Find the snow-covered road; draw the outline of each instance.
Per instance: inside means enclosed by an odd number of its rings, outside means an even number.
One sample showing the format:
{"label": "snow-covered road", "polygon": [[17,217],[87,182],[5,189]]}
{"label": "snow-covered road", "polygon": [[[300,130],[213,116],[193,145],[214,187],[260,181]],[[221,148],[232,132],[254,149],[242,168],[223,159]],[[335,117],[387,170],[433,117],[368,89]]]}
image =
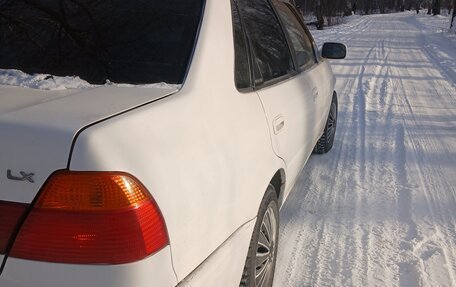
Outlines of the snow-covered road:
{"label": "snow-covered road", "polygon": [[275,286],[456,286],[456,39],[443,35],[441,27],[447,24],[443,18],[411,13],[364,16],[338,27],[313,33],[319,45],[325,41],[340,41],[348,45],[349,53],[346,60],[332,62],[337,79],[337,90],[339,94],[339,115],[337,135],[333,150],[324,156],[313,155],[304,169],[280,215],[281,219],[279,254],[275,276]]}

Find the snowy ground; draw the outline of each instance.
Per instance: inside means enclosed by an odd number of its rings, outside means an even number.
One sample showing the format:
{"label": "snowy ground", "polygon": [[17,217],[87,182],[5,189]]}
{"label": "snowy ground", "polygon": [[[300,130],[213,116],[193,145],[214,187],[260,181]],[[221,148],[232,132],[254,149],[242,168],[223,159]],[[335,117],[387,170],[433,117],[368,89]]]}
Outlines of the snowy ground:
{"label": "snowy ground", "polygon": [[346,60],[333,62],[333,68],[338,80],[336,88],[339,94],[339,122],[334,149],[326,155],[311,157],[281,213],[281,223],[279,253],[274,286],[456,286],[456,39],[442,32],[448,23],[446,18],[407,13],[358,17],[347,24],[323,31],[313,31],[318,43],[326,41],[340,41],[346,43],[350,51]]}

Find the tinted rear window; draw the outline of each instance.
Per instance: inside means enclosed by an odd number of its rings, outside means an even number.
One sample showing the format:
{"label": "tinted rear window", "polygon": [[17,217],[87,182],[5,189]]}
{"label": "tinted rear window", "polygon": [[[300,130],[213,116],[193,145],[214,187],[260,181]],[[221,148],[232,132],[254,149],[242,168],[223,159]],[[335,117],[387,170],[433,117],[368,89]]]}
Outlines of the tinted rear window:
{"label": "tinted rear window", "polygon": [[77,76],[93,84],[104,84],[107,80],[115,83],[144,84],[163,82],[173,84],[182,84],[190,61],[202,13],[204,0],[69,0],[0,0],[0,69],[18,69],[30,74],[38,73],[60,76]]}

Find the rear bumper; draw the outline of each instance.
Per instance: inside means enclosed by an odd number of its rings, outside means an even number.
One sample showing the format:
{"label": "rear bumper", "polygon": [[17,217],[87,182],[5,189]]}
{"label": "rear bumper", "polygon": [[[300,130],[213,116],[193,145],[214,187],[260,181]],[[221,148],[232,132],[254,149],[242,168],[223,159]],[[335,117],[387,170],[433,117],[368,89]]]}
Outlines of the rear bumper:
{"label": "rear bumper", "polygon": [[123,287],[127,286],[142,287],[158,286],[169,287],[177,285],[177,280],[172,266],[170,248],[171,247],[167,246],[155,254],[141,261],[129,264],[115,265],[84,265],[60,264],[32,261],[12,258],[8,258],[3,272],[0,276],[0,286],[3,287],[70,287],[93,286],[101,287],[105,286],[114,287]]}

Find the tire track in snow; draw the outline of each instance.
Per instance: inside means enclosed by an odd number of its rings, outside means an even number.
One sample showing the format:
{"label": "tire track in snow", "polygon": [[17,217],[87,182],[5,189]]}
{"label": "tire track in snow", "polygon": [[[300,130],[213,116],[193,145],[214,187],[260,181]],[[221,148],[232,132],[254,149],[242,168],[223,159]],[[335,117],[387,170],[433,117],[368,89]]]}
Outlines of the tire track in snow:
{"label": "tire track in snow", "polygon": [[[386,39],[382,39],[378,41],[375,56],[371,60],[371,69],[373,72],[367,84],[368,88],[366,99],[366,108],[367,120],[366,127],[369,132],[369,147],[367,155],[368,169],[369,172],[366,181],[367,186],[383,185],[384,189],[384,194],[375,194],[375,200],[372,194],[367,197],[367,206],[385,210],[392,205],[394,198],[392,192],[394,189],[393,183],[394,173],[389,167],[389,162],[393,160],[387,155],[389,147],[384,145],[392,140],[391,138],[391,130],[393,130],[394,121],[393,102],[394,95],[389,91],[389,83],[390,67],[388,61],[390,48],[385,46]],[[369,225],[369,246],[367,252],[368,256],[372,258],[367,276],[368,282],[376,282],[375,285],[384,285],[388,282],[394,282],[394,270],[391,270],[387,263],[393,256],[394,252],[391,247],[393,240],[387,235],[391,233],[397,236],[396,226],[384,220],[378,220],[375,225]],[[370,210],[369,213],[379,213],[379,210],[374,211]],[[377,140],[371,140],[376,135]],[[383,182],[385,178],[388,178],[387,182]]]}
{"label": "tire track in snow", "polygon": [[[438,277],[448,278],[452,285],[456,286],[455,274],[456,268],[455,242],[456,234],[454,230],[454,215],[454,206],[456,206],[456,202],[453,197],[448,199],[452,200],[453,209],[449,209],[442,205],[442,201],[438,191],[448,191],[454,195],[454,188],[446,180],[447,177],[438,170],[426,164],[425,159],[427,156],[424,151],[424,148],[435,150],[444,145],[434,143],[435,139],[428,136],[423,137],[407,127],[417,127],[418,131],[424,129],[414,110],[413,105],[408,98],[407,93],[404,87],[406,85],[402,79],[398,77],[397,88],[405,96],[398,99],[398,106],[402,108],[403,119],[405,123],[404,130],[410,140],[410,144],[412,148],[412,156],[416,159],[414,167],[418,175],[416,179],[425,198],[425,205],[429,214],[429,218],[427,219],[428,229],[421,240],[416,243],[413,249],[414,254],[420,261],[421,268],[426,280],[433,285],[442,285]],[[449,226],[441,225],[446,222],[450,223]],[[449,150],[444,150],[446,154],[451,154]],[[443,86],[440,82],[430,86],[438,85]],[[428,71],[429,79],[433,75]],[[435,97],[437,101],[441,97]],[[445,199],[444,203],[449,204]],[[434,266],[440,264],[444,266]],[[444,108],[445,103],[441,104]],[[437,95],[439,91],[435,90]],[[401,73],[405,73],[402,69]]]}
{"label": "tire track in snow", "polygon": [[[422,246],[426,246],[426,252],[417,252],[417,247],[413,248],[413,252],[420,261],[421,273],[427,277],[425,281],[433,282],[434,285],[442,283],[432,278],[436,275],[434,270],[430,273],[426,270],[429,264],[425,261],[437,258],[445,262],[450,261],[447,271],[450,281],[454,284],[454,273],[455,268],[454,243],[455,236],[454,229],[454,210],[443,212],[446,208],[440,203],[449,201],[455,205],[454,190],[446,180],[446,176],[439,167],[434,169],[434,165],[426,164],[426,158],[429,158],[429,151],[443,150],[444,154],[452,155],[451,151],[445,147],[445,143],[432,136],[426,134],[435,130],[424,127],[420,118],[428,114],[428,110],[419,109],[428,102],[421,103],[423,97],[419,97],[422,93],[419,86],[426,82],[434,97],[432,102],[434,106],[439,106],[442,111],[441,115],[454,122],[454,109],[448,108],[454,106],[454,99],[450,91],[453,84],[446,79],[439,71],[440,65],[435,61],[435,57],[429,57],[425,50],[415,50],[410,57],[413,61],[433,63],[434,68],[421,71],[421,81],[420,85],[410,84],[412,77],[412,67],[394,69],[395,89],[403,97],[397,97],[397,106],[402,119],[405,134],[412,152],[408,153],[412,159],[416,159],[413,163],[418,176],[414,181],[420,182],[421,190],[424,195],[426,208],[430,218],[430,227],[432,240],[429,240],[429,235],[424,234],[428,239],[418,238],[410,240],[411,245]],[[442,226],[436,222],[445,223],[453,230],[441,236],[436,236],[441,233]],[[442,201],[441,191],[449,191],[450,197]],[[423,36],[421,32],[416,34],[417,42],[422,44]],[[450,245],[449,248],[439,248],[443,245]],[[440,275],[445,276],[445,271],[440,270]],[[409,95],[414,97],[409,101]],[[439,254],[443,252],[443,259]],[[436,244],[435,239],[441,243]],[[415,191],[415,197],[419,194]],[[448,229],[443,225],[444,230]],[[440,214],[440,218],[435,217]]]}
{"label": "tire track in snow", "polygon": [[[299,214],[296,214],[289,220],[284,228],[283,233],[288,233],[289,226],[295,224],[304,218],[307,224],[298,233],[293,241],[297,243],[294,247],[291,253],[291,259],[285,272],[286,277],[282,282],[282,286],[314,286],[321,276],[314,270],[322,270],[321,267],[325,263],[324,256],[320,256],[325,253],[325,245],[321,242],[325,242],[326,226],[326,221],[319,222],[321,211],[330,208],[331,193],[326,193],[326,190],[321,190],[310,180],[297,183],[297,188],[307,193],[293,194],[289,197],[299,196],[301,208]],[[337,143],[344,140],[347,134],[338,127],[339,131],[334,148],[338,150],[336,156],[340,157],[345,154],[339,150],[345,146]],[[317,167],[304,170],[303,178],[311,178],[316,175],[312,173],[324,173],[325,171]],[[310,272],[295,272],[295,265],[308,258],[315,258],[315,260],[306,261],[305,265]],[[339,168],[338,164],[347,162],[343,159],[339,159],[333,162],[332,170],[344,170],[348,167],[345,165]],[[313,197],[320,197],[323,191],[326,195],[321,202],[322,206],[315,204],[308,204],[314,201]],[[337,190],[334,186],[330,186],[328,190]],[[288,202],[296,202],[295,198],[290,198]],[[282,239],[279,248],[285,244]],[[312,158],[308,165],[312,167]],[[302,196],[306,195],[305,201]],[[306,203],[309,206],[305,207]]]}
{"label": "tire track in snow", "polygon": [[[408,176],[406,169],[406,157],[405,134],[403,125],[399,124],[396,128],[396,135],[395,150],[394,154],[395,158],[395,162],[396,180],[398,196],[397,209],[398,210],[399,222],[407,228],[405,237],[401,243],[401,253],[405,253],[408,254],[413,248],[411,242],[418,237],[416,224],[412,218],[412,196],[407,178]],[[419,286],[421,281],[420,279],[422,270],[419,269],[417,265],[417,258],[409,260],[408,261],[399,263],[399,282],[400,286]]]}

